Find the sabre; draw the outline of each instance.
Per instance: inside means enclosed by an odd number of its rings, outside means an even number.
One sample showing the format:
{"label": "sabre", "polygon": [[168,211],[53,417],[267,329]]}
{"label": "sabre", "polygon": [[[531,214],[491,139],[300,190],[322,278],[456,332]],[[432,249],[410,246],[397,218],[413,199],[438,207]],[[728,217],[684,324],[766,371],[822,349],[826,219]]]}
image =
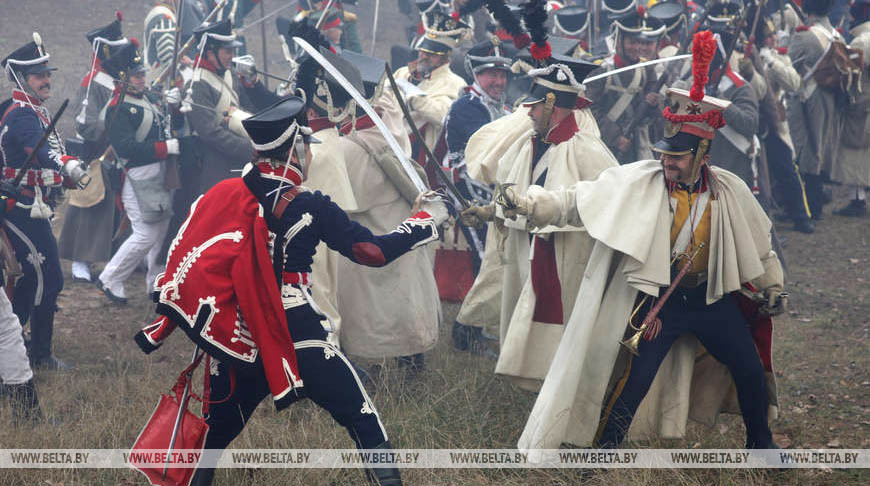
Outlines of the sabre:
{"label": "sabre", "polygon": [[306,41],[299,37],[293,37],[293,41],[307,53],[330,74],[369,116],[386,140],[388,144],[399,160],[406,174],[420,193],[429,190],[397,142],[380,117],[364,98],[339,71],[312,46]]}
{"label": "sabre", "polygon": [[682,54],[673,56],[646,61],[610,71],[586,78],[581,84],[586,84],[601,79],[609,77],[622,72],[629,71],[652,65],[668,62],[676,61],[691,58],[692,54]]}
{"label": "sabre", "polygon": [[326,7],[321,11],[323,12],[317,22],[315,26],[315,28],[319,30],[322,23],[325,20],[327,12],[332,5],[333,4],[333,0],[329,0],[326,5]]}
{"label": "sabre", "polygon": [[380,0],[375,0],[374,18],[373,23],[372,36],[370,52],[370,56],[374,56],[375,52],[376,38],[377,33],[378,21],[379,10]]}
{"label": "sabre", "polygon": [[12,182],[13,187],[17,187],[21,182],[29,167],[48,138],[54,132],[56,124],[64,112],[68,105],[70,99],[65,99],[61,106],[54,116],[51,118],[50,123],[47,128],[22,165]]}
{"label": "sabre", "polygon": [[[186,409],[186,405],[190,390],[190,380],[192,373],[192,371],[187,374],[186,383],[181,397],[179,401],[179,410],[175,422],[171,436],[167,452],[167,457],[161,477],[165,479],[170,464],[171,456],[171,452],[175,443],[183,414]],[[196,361],[199,350],[199,346],[197,344],[195,347],[191,364]],[[205,373],[209,373],[207,369]]]}
{"label": "sabre", "polygon": [[464,209],[470,208],[470,203],[465,199],[442,169],[436,158],[429,148],[426,144],[418,128],[412,118],[409,110],[404,100],[393,75],[392,69],[388,61],[385,65],[385,69],[393,91],[396,97],[403,114],[411,129],[414,136],[424,149],[427,156],[427,165],[432,164],[434,171],[438,174],[441,181],[447,188],[453,197],[460,201]]}

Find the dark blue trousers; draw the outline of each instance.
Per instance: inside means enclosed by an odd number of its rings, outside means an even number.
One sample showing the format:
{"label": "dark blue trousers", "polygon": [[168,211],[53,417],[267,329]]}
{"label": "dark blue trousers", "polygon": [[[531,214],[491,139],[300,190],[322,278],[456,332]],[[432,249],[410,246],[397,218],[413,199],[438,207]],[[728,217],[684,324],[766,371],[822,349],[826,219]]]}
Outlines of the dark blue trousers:
{"label": "dark blue trousers", "polygon": [[[388,439],[374,406],[368,397],[351,363],[338,348],[325,341],[326,333],[321,324],[321,317],[307,305],[286,310],[289,329],[295,345],[300,375],[304,383],[299,398],[309,398],[329,412],[336,421],[347,429],[358,448],[374,448]],[[271,393],[264,373],[237,373],[233,393],[228,401],[211,405],[207,422],[210,426],[205,445],[205,449],[224,449],[240,434],[248,420],[262,400]],[[210,376],[211,400],[219,401],[230,393],[229,367],[221,362],[218,366],[218,374]],[[214,467],[204,463],[201,467]]]}
{"label": "dark blue trousers", "polygon": [[764,140],[770,174],[777,184],[785,210],[790,217],[796,221],[810,218],[805,197],[804,187],[799,176],[798,170],[792,158],[792,152],[784,142],[777,136],[771,135]]}
{"label": "dark blue trousers", "polygon": [[5,230],[14,250],[23,273],[15,287],[12,300],[13,310],[23,326],[30,319],[31,333],[30,355],[33,362],[50,357],[54,315],[57,309],[56,303],[63,286],[63,278],[56,240],[52,232],[49,220],[29,218],[29,210],[16,207],[8,213],[4,222]]}
{"label": "dark blue trousers", "polygon": [[[739,402],[747,433],[747,446],[770,445],[771,435],[767,422],[768,402],[765,373],[746,320],[733,296],[729,294],[711,305],[704,305],[706,284],[692,289],[677,289],[663,307],[659,315],[662,320],[662,330],[658,337],[650,342],[642,338],[638,347],[639,356],[632,356],[627,371],[627,378],[621,392],[617,396],[613,390],[605,402],[600,429],[599,447],[608,448],[617,447],[625,437],[637,408],[648,391],[660,365],[675,340],[685,333],[694,334],[712,356],[727,366],[736,384]],[[608,415],[607,410],[612,403],[612,407]]]}

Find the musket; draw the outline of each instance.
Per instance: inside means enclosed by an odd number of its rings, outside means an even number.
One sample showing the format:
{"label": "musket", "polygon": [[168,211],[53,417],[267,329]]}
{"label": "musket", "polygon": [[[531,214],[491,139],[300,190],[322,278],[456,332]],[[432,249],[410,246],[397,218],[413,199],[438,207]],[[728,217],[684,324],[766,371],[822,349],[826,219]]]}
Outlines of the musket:
{"label": "musket", "polygon": [[[640,113],[633,117],[626,127],[622,132],[624,137],[633,133],[641,122],[652,115],[654,111],[657,111],[658,107],[644,102],[641,109]],[[680,74],[673,72],[679,64],[672,64],[663,71],[651,93],[660,93],[664,86],[671,81],[671,76]],[[689,32],[686,37],[682,40],[676,54],[684,53],[688,50],[693,38],[693,33]],[[709,14],[707,9],[696,25],[702,25],[706,20]]]}
{"label": "musket", "polygon": [[236,32],[243,32],[247,29],[262,23],[269,18],[286,9],[297,4],[299,1],[293,1],[285,5],[274,10],[269,13],[264,15],[260,18],[243,26],[236,30]]}
{"label": "musket", "polygon": [[[176,189],[180,187],[180,178],[178,170],[177,156],[173,155],[167,157],[166,162],[166,170],[165,183],[168,189]],[[164,114],[164,138],[167,140],[173,138],[172,129],[172,116],[168,101],[164,95],[162,106]],[[181,37],[183,8],[179,9],[180,1],[174,0],[175,11],[178,12],[174,40],[174,48],[173,52],[178,52]],[[170,67],[169,86],[175,86],[177,81],[177,68],[179,58],[174,55]]]}
{"label": "musket", "polygon": [[715,79],[712,76],[708,84],[709,88],[708,91],[711,96],[717,96],[719,83],[726,70],[730,64],[730,60],[738,42],[743,26],[747,19],[748,8],[744,8],[742,12],[739,20],[735,25],[735,32],[732,40],[726,50],[723,60],[723,65],[715,75]]}
{"label": "musket", "polygon": [[[175,58],[173,64],[183,57],[192,46],[196,38],[195,36],[191,36],[181,49],[181,50],[175,52]],[[213,19],[220,9],[224,7],[228,0],[218,0],[218,1],[213,10],[208,15],[202,23],[208,23]],[[153,86],[162,82],[166,77],[169,72],[171,65],[170,66],[166,66],[152,83]]]}
{"label": "musket", "polygon": [[[265,70],[268,66],[268,44],[266,38],[266,29],[265,24],[261,24],[260,31],[263,57],[261,62]],[[264,15],[265,9],[264,4],[264,0],[260,1],[260,11],[261,15]],[[268,79],[265,79],[263,83],[267,91],[269,87]]]}
{"label": "musket", "polygon": [[306,41],[299,37],[293,37],[294,42],[298,45],[330,74],[356,102],[359,107],[363,109],[382,134],[390,147],[399,160],[404,171],[419,192],[428,191],[427,187],[398,143],[383,121],[366,100],[335,66],[330,63],[325,57]]}
{"label": "musket", "polygon": [[394,78],[392,69],[388,61],[385,65],[385,69],[393,92],[403,113],[405,119],[409,125],[415,138],[424,149],[427,156],[426,161],[426,165],[430,166],[454,198],[460,202],[464,209],[470,208],[470,204],[462,195],[455,186],[453,182],[444,171],[429,147],[426,144],[424,139],[412,117],[399,88]]}
{"label": "musket", "polygon": [[65,99],[61,106],[51,119],[47,128],[39,140],[25,160],[12,182],[13,187],[18,187],[30,166],[36,158],[39,151],[46,142],[49,137],[54,132],[56,124],[64,112],[68,105],[70,99]]}

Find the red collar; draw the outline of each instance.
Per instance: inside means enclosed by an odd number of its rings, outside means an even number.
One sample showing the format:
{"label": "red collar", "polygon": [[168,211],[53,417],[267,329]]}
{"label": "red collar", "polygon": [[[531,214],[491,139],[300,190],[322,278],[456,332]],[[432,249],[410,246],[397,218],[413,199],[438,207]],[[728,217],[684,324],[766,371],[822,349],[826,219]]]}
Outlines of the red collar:
{"label": "red collar", "polygon": [[332,122],[326,117],[319,117],[317,118],[313,118],[308,120],[308,126],[312,129],[312,133],[316,133],[325,129],[330,128],[334,128],[336,124]]}
{"label": "red collar", "polygon": [[301,172],[291,164],[287,169],[285,174],[285,170],[284,166],[275,168],[271,163],[265,162],[257,162],[256,167],[261,175],[271,176],[286,180],[286,181],[295,185],[301,185],[302,181]]}
{"label": "red collar", "polygon": [[28,102],[36,106],[41,106],[42,102],[37,98],[28,94],[21,90],[14,89],[12,94],[12,98],[16,101],[24,102]]}
{"label": "red collar", "polygon": [[559,144],[572,138],[579,130],[574,113],[570,112],[567,116],[548,132],[546,139],[546,143]]}
{"label": "red collar", "polygon": [[[375,126],[375,124],[371,118],[367,115],[357,118],[355,124],[354,130],[359,131],[371,128]],[[351,131],[351,124],[349,121],[342,124],[341,131],[342,135],[348,135]]]}
{"label": "red collar", "polygon": [[194,65],[201,67],[210,71],[218,75],[217,67],[211,63],[204,57],[197,56],[194,61]]}
{"label": "red collar", "polygon": [[627,61],[623,60],[619,54],[614,54],[614,56],[613,61],[616,68],[620,68],[628,66],[629,64]]}

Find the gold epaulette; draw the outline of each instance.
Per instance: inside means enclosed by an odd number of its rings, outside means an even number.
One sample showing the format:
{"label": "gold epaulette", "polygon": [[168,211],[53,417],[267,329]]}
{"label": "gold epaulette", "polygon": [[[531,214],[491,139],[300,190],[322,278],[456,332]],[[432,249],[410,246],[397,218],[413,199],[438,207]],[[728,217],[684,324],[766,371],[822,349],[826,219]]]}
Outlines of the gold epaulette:
{"label": "gold epaulette", "polygon": [[344,11],[343,14],[343,20],[346,22],[353,22],[353,23],[357,22],[358,18],[356,14],[352,12]]}

